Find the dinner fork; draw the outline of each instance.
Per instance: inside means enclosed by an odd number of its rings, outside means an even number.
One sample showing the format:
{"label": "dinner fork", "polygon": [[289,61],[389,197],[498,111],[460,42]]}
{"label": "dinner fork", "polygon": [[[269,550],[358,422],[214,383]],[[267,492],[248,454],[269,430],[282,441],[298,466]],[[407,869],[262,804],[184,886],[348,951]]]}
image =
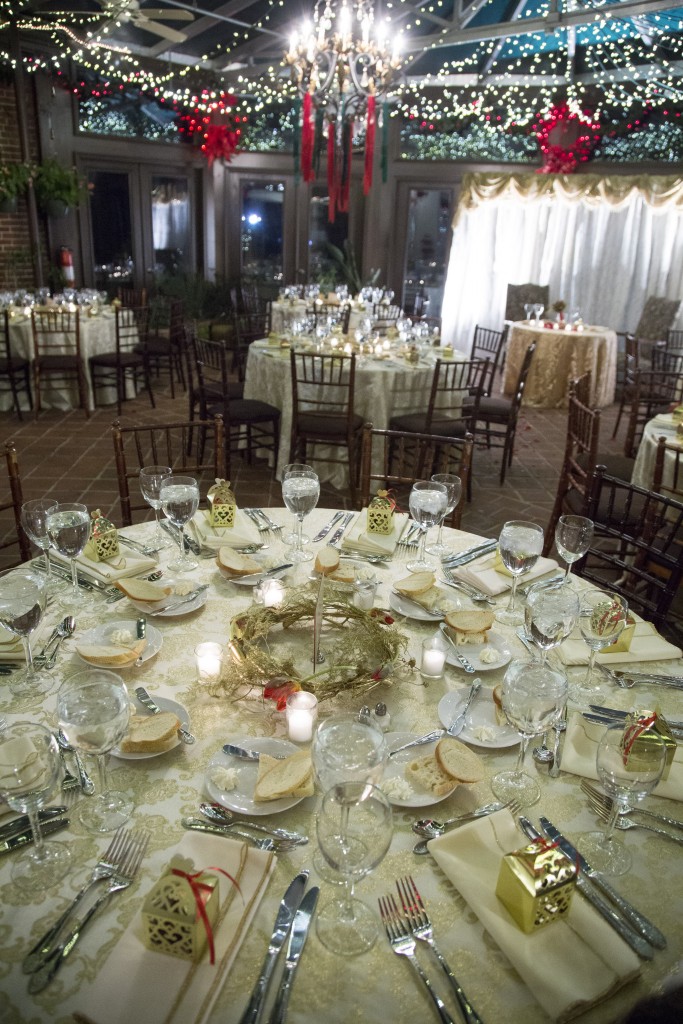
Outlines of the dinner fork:
{"label": "dinner fork", "polygon": [[[620,814],[618,815],[615,823],[615,827],[620,830],[626,831],[632,829],[641,829],[649,831],[667,838],[679,844],[683,844],[683,836],[677,836],[663,829],[655,827],[655,826],[633,821]],[[611,812],[605,808],[603,804],[589,794],[589,803],[600,819],[605,822],[611,821]]]}
{"label": "dinner fork", "polygon": [[256,514],[264,520],[267,524],[269,529],[276,534],[280,534],[284,528],[279,524],[272,520],[261,508],[255,509]]}
{"label": "dinner fork", "polygon": [[446,582],[451,586],[462,591],[473,601],[483,603],[492,604],[491,599],[484,593],[458,579],[448,567],[442,566],[442,572]]}
{"label": "dinner fork", "polygon": [[396,884],[403,911],[404,918],[413,935],[420,940],[425,942],[432,951],[446,975],[452,988],[464,1019],[469,1024],[482,1024],[481,1019],[470,1003],[465,993],[446,960],[440,951],[433,937],[433,926],[412,876],[406,876],[397,880]]}
{"label": "dinner fork", "polygon": [[440,1017],[444,1024],[455,1024],[448,1012],[444,1002],[433,989],[432,983],[415,956],[416,941],[406,926],[396,903],[394,896],[390,893],[378,900],[381,919],[393,952],[397,955],[404,956],[415,970],[436,1007]]}
{"label": "dinner fork", "polygon": [[[621,813],[625,815],[634,813],[648,817],[663,824],[667,824],[675,828],[683,829],[683,821],[665,816],[639,807],[629,808]],[[614,802],[611,798],[594,787],[586,780],[582,780],[581,785],[582,791],[596,802],[602,804],[608,812],[612,811]]]}
{"label": "dinner fork", "polygon": [[49,955],[31,976],[28,989],[31,994],[35,994],[43,990],[52,980],[64,961],[76,945],[85,927],[101,906],[107,902],[110,896],[129,887],[133,882],[138,872],[149,841],[149,833],[144,831],[129,833],[125,853],[119,859],[115,869],[109,878],[104,892],[100,894],[81,920],[77,921],[66,937]]}
{"label": "dinner fork", "polygon": [[259,533],[269,532],[269,526],[264,522],[259,517],[256,509],[250,508],[244,508],[244,512],[256,527]]}

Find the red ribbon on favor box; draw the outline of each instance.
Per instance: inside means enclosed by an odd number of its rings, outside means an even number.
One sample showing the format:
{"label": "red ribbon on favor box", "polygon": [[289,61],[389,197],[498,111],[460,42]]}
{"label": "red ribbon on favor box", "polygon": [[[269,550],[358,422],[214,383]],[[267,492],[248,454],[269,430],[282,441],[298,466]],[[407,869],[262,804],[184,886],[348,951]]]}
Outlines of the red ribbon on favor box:
{"label": "red ribbon on favor box", "polygon": [[209,948],[211,965],[215,964],[215,947],[212,927],[206,912],[204,900],[202,895],[203,891],[209,893],[214,890],[206,883],[199,882],[196,880],[208,871],[218,872],[228,878],[237,889],[243,899],[239,883],[227,872],[220,868],[212,866],[201,871],[191,874],[176,868],[172,869],[172,874],[185,879],[189,884],[194,897],[197,911],[205,929]]}

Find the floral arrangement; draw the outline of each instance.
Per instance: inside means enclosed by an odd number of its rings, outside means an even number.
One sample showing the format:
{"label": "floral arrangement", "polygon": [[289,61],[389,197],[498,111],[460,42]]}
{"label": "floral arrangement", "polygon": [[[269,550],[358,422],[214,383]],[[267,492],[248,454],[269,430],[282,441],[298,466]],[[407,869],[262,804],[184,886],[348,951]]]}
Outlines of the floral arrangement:
{"label": "floral arrangement", "polygon": [[566,303],[562,300],[558,300],[553,303],[552,308],[556,313],[562,313],[566,308]]}

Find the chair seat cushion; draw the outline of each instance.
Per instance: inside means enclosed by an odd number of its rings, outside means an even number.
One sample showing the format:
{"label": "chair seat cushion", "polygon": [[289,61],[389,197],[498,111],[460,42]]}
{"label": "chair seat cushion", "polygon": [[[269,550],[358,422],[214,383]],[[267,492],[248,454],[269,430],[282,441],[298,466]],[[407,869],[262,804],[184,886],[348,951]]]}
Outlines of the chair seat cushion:
{"label": "chair seat cushion", "polygon": [[140,352],[131,351],[129,352],[122,352],[119,356],[114,352],[101,353],[90,357],[89,363],[93,366],[98,366],[110,368],[115,368],[119,365],[124,368],[144,365],[144,358]]}
{"label": "chair seat cushion", "polygon": [[[28,360],[13,355],[11,362],[11,367],[13,371],[25,370],[29,364]],[[10,361],[6,358],[0,358],[0,373],[4,374],[8,374],[10,369]]]}
{"label": "chair seat cushion", "polygon": [[[229,401],[228,412],[230,421],[236,423],[253,423],[271,421],[280,421],[280,411],[273,406],[258,400],[250,400],[241,398]],[[209,415],[221,414],[225,410],[222,404],[209,407],[208,411]]]}
{"label": "chair seat cushion", "polygon": [[145,352],[152,357],[168,357],[174,354],[175,347],[169,338],[155,337],[147,340],[146,344],[141,344],[135,347],[137,352]]}
{"label": "chair seat cushion", "polygon": [[416,433],[429,433],[440,436],[462,438],[468,431],[468,424],[461,419],[434,419],[428,432],[426,428],[426,415],[421,413],[411,413],[391,418],[390,423],[390,429],[403,432]]}
{"label": "chair seat cushion", "polygon": [[77,369],[80,361],[78,357],[74,354],[60,354],[58,355],[45,355],[36,358],[35,362],[38,366],[41,372],[56,372],[69,370],[73,371]]}
{"label": "chair seat cushion", "polygon": [[[201,403],[203,395],[207,402],[215,403],[223,400],[223,390],[222,385],[215,383],[206,384],[203,390],[197,387],[193,389],[192,398],[194,403]],[[229,401],[243,398],[244,385],[237,382],[228,382],[227,389],[227,397]]]}
{"label": "chair seat cushion", "polygon": [[[325,415],[313,413],[300,413],[297,421],[296,432],[298,436],[346,439],[347,419],[345,415]],[[354,414],[351,419],[351,428],[354,433],[361,429],[364,421],[360,415]]]}
{"label": "chair seat cushion", "polygon": [[505,422],[509,416],[512,406],[512,400],[502,397],[482,397],[479,404],[478,419],[484,420],[489,419],[501,422]]}

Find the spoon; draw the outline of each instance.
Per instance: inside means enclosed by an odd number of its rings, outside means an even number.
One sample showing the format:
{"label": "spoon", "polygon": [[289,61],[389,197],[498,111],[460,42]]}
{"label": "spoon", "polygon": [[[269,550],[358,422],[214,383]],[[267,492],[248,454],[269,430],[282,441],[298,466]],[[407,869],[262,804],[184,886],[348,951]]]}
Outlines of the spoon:
{"label": "spoon", "polygon": [[94,783],[86,771],[85,766],[79,752],[70,744],[62,729],[59,729],[57,733],[55,734],[59,745],[63,750],[74,754],[75,761],[77,769],[82,792],[87,795],[91,795],[95,792],[95,787]]}
{"label": "spoon", "polygon": [[56,663],[56,659],[60,646],[64,639],[73,635],[76,624],[75,618],[69,614],[63,621],[58,628],[58,635],[53,648],[49,656],[44,662],[44,666],[48,671],[52,669]]}
{"label": "spoon", "polygon": [[463,823],[484,816],[488,815],[503,808],[504,804],[500,802],[495,802],[483,806],[469,813],[462,815],[443,821],[432,819],[420,819],[415,822],[412,827],[413,831],[421,835],[428,836],[432,838],[442,834],[451,826]]}
{"label": "spoon", "polygon": [[243,820],[235,821],[235,816],[220,804],[215,803],[201,802],[199,811],[210,821],[228,827],[234,824],[261,832],[279,839],[289,840],[301,845],[308,843],[308,837],[296,832],[278,828],[271,829],[259,824]]}

